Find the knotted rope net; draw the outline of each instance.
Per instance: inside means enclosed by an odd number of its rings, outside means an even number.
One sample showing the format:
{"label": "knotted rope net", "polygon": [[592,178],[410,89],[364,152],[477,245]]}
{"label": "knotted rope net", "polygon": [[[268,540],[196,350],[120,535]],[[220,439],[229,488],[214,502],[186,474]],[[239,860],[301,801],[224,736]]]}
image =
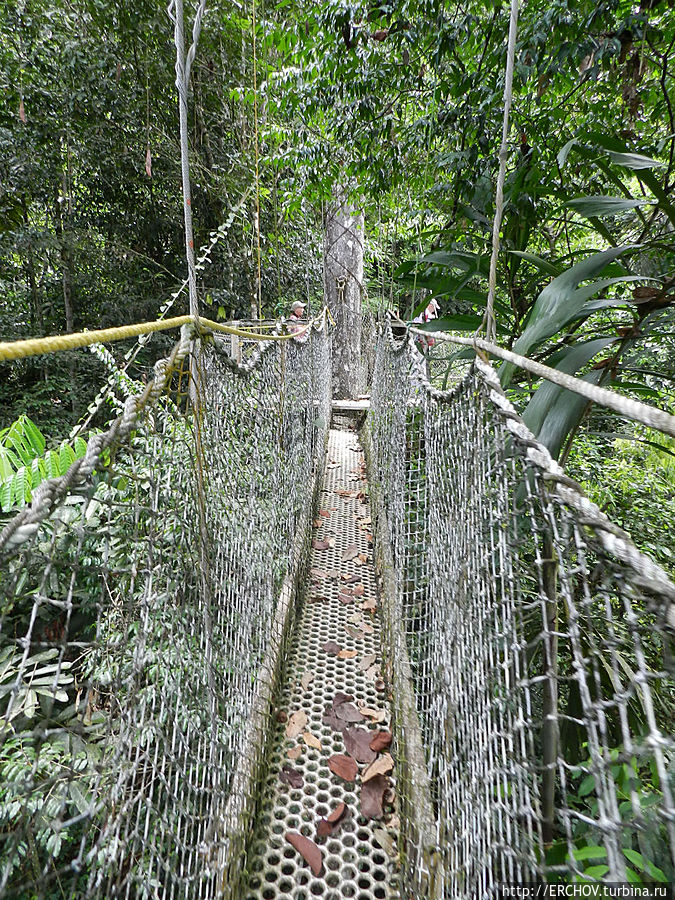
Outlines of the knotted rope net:
{"label": "knotted rope net", "polygon": [[219,339],[193,341],[188,330],[141,397],[132,397],[110,431],[92,438],[87,455],[62,478],[44,483],[34,492],[32,504],[7,523],[0,538],[0,894],[9,897],[237,897],[246,833],[265,745],[265,727],[310,530],[313,495],[322,463],[330,411],[330,349],[325,329],[314,329],[302,339],[267,343],[242,366],[231,361]]}
{"label": "knotted rope net", "polygon": [[385,605],[397,740],[397,781],[404,838],[404,882],[410,895],[455,898],[500,896],[500,885],[511,882],[628,881],[656,885],[674,879],[675,812],[671,766],[674,750],[675,692],[672,676],[675,627],[675,584],[588,500],[528,432],[502,392],[493,369],[479,360],[455,389],[444,393],[429,386],[425,362],[410,335],[395,340],[390,330],[379,339],[368,425],[370,462],[379,562],[390,598]]}

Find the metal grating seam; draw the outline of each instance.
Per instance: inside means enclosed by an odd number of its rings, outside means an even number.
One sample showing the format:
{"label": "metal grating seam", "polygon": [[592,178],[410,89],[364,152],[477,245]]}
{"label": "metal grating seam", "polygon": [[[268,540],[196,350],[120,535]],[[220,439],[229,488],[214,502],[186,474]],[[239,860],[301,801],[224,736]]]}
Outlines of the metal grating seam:
{"label": "metal grating seam", "polygon": [[[272,744],[270,765],[248,863],[250,878],[245,900],[298,900],[350,898],[357,900],[395,900],[399,897],[396,854],[397,819],[392,802],[386,806],[383,820],[366,820],[360,813],[359,780],[351,785],[332,773],[327,764],[330,755],[346,752],[342,734],[321,721],[337,692],[352,695],[357,706],[383,710],[383,722],[359,725],[374,730],[392,727],[387,698],[372,670],[368,674],[358,667],[364,656],[375,654],[377,664],[381,662],[379,618],[361,610],[361,602],[377,596],[372,554],[367,537],[368,528],[359,527],[359,520],[370,517],[369,508],[363,497],[341,496],[335,491],[363,492],[366,486],[363,471],[363,453],[353,431],[330,430],[326,474],[319,508],[332,514],[328,517],[319,516],[312,535],[319,539],[334,538],[334,546],[324,549],[311,548],[310,570],[359,576],[365,592],[353,602],[345,605],[338,598],[339,579],[311,575],[302,610],[291,644],[286,678],[278,701],[279,716]],[[323,853],[323,873],[317,877],[283,835],[293,830],[315,841]],[[301,737],[286,737],[286,718],[301,709],[307,716],[306,730],[321,741],[321,750],[306,746]],[[343,801],[349,811],[334,832],[324,839],[316,838],[317,823]],[[294,788],[279,779],[284,764],[302,774],[302,787]],[[353,659],[342,659],[328,654],[321,646],[332,640],[346,650],[357,651]],[[355,545],[368,559],[362,564],[341,559],[345,550]],[[361,614],[373,632],[356,636],[353,617]],[[286,753],[297,746],[303,748],[298,760],[290,759]],[[305,673],[314,677],[305,689],[300,681]],[[393,796],[396,781],[390,774]]]}

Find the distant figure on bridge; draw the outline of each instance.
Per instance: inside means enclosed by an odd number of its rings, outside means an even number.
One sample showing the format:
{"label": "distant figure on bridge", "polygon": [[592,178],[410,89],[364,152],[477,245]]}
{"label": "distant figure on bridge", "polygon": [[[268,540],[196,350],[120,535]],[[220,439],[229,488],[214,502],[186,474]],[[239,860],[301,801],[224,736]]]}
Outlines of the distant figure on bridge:
{"label": "distant figure on bridge", "polygon": [[[431,299],[423,311],[411,321],[414,323],[423,324],[437,318],[439,309],[439,305],[437,299]],[[427,350],[434,346],[435,342],[434,338],[430,336],[426,337],[417,336],[416,341],[419,348],[423,353]]]}
{"label": "distant figure on bridge", "polygon": [[290,315],[288,321],[288,329],[290,333],[297,334],[296,340],[301,341],[306,339],[308,331],[303,331],[304,323],[301,323],[307,304],[297,300],[291,305]]}

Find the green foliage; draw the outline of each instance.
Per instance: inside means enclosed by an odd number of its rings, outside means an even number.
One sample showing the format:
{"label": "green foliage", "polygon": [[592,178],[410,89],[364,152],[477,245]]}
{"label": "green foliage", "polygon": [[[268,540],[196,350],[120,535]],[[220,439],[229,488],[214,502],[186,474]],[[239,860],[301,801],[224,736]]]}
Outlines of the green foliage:
{"label": "green foliage", "polygon": [[84,456],[87,446],[86,441],[78,436],[71,445],[64,440],[56,450],[50,449],[46,450],[46,442],[42,433],[27,415],[22,415],[11,425],[0,432],[0,509],[4,512],[23,506],[30,501],[33,491],[42,481],[64,475],[75,460]]}
{"label": "green foliage", "polygon": [[626,431],[625,435],[580,433],[568,458],[567,472],[581,484],[590,498],[615,522],[627,530],[639,548],[650,554],[675,578],[675,458],[666,451],[675,452],[675,441],[640,427],[632,433]]}

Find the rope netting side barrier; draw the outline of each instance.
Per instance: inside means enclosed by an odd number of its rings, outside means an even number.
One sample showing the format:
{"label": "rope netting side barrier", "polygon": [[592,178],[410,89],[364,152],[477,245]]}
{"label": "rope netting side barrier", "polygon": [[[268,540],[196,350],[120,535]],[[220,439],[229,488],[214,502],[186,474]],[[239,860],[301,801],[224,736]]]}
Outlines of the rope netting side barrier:
{"label": "rope netting side barrier", "polygon": [[61,478],[45,482],[34,491],[31,504],[7,522],[0,534],[0,891],[2,897],[236,897],[265,745],[270,706],[309,541],[313,497],[318,489],[330,413],[330,348],[326,328],[313,328],[299,340],[266,342],[243,366],[229,358],[229,339],[194,338],[187,327],[172,355],[155,366],[155,378],[141,397],[131,397],[110,430],[91,438],[88,452]]}
{"label": "rope netting side barrier", "polygon": [[500,896],[500,885],[510,882],[631,882],[650,885],[672,882],[675,868],[675,811],[671,765],[674,752],[675,690],[674,682],[675,584],[589,501],[527,430],[501,390],[495,371],[479,358],[459,386],[445,393],[429,386],[424,361],[409,334],[396,342],[390,331],[379,338],[367,434],[378,561],[389,597],[385,606],[391,686],[396,720],[398,790],[404,836],[404,879],[409,896],[460,898]]}

